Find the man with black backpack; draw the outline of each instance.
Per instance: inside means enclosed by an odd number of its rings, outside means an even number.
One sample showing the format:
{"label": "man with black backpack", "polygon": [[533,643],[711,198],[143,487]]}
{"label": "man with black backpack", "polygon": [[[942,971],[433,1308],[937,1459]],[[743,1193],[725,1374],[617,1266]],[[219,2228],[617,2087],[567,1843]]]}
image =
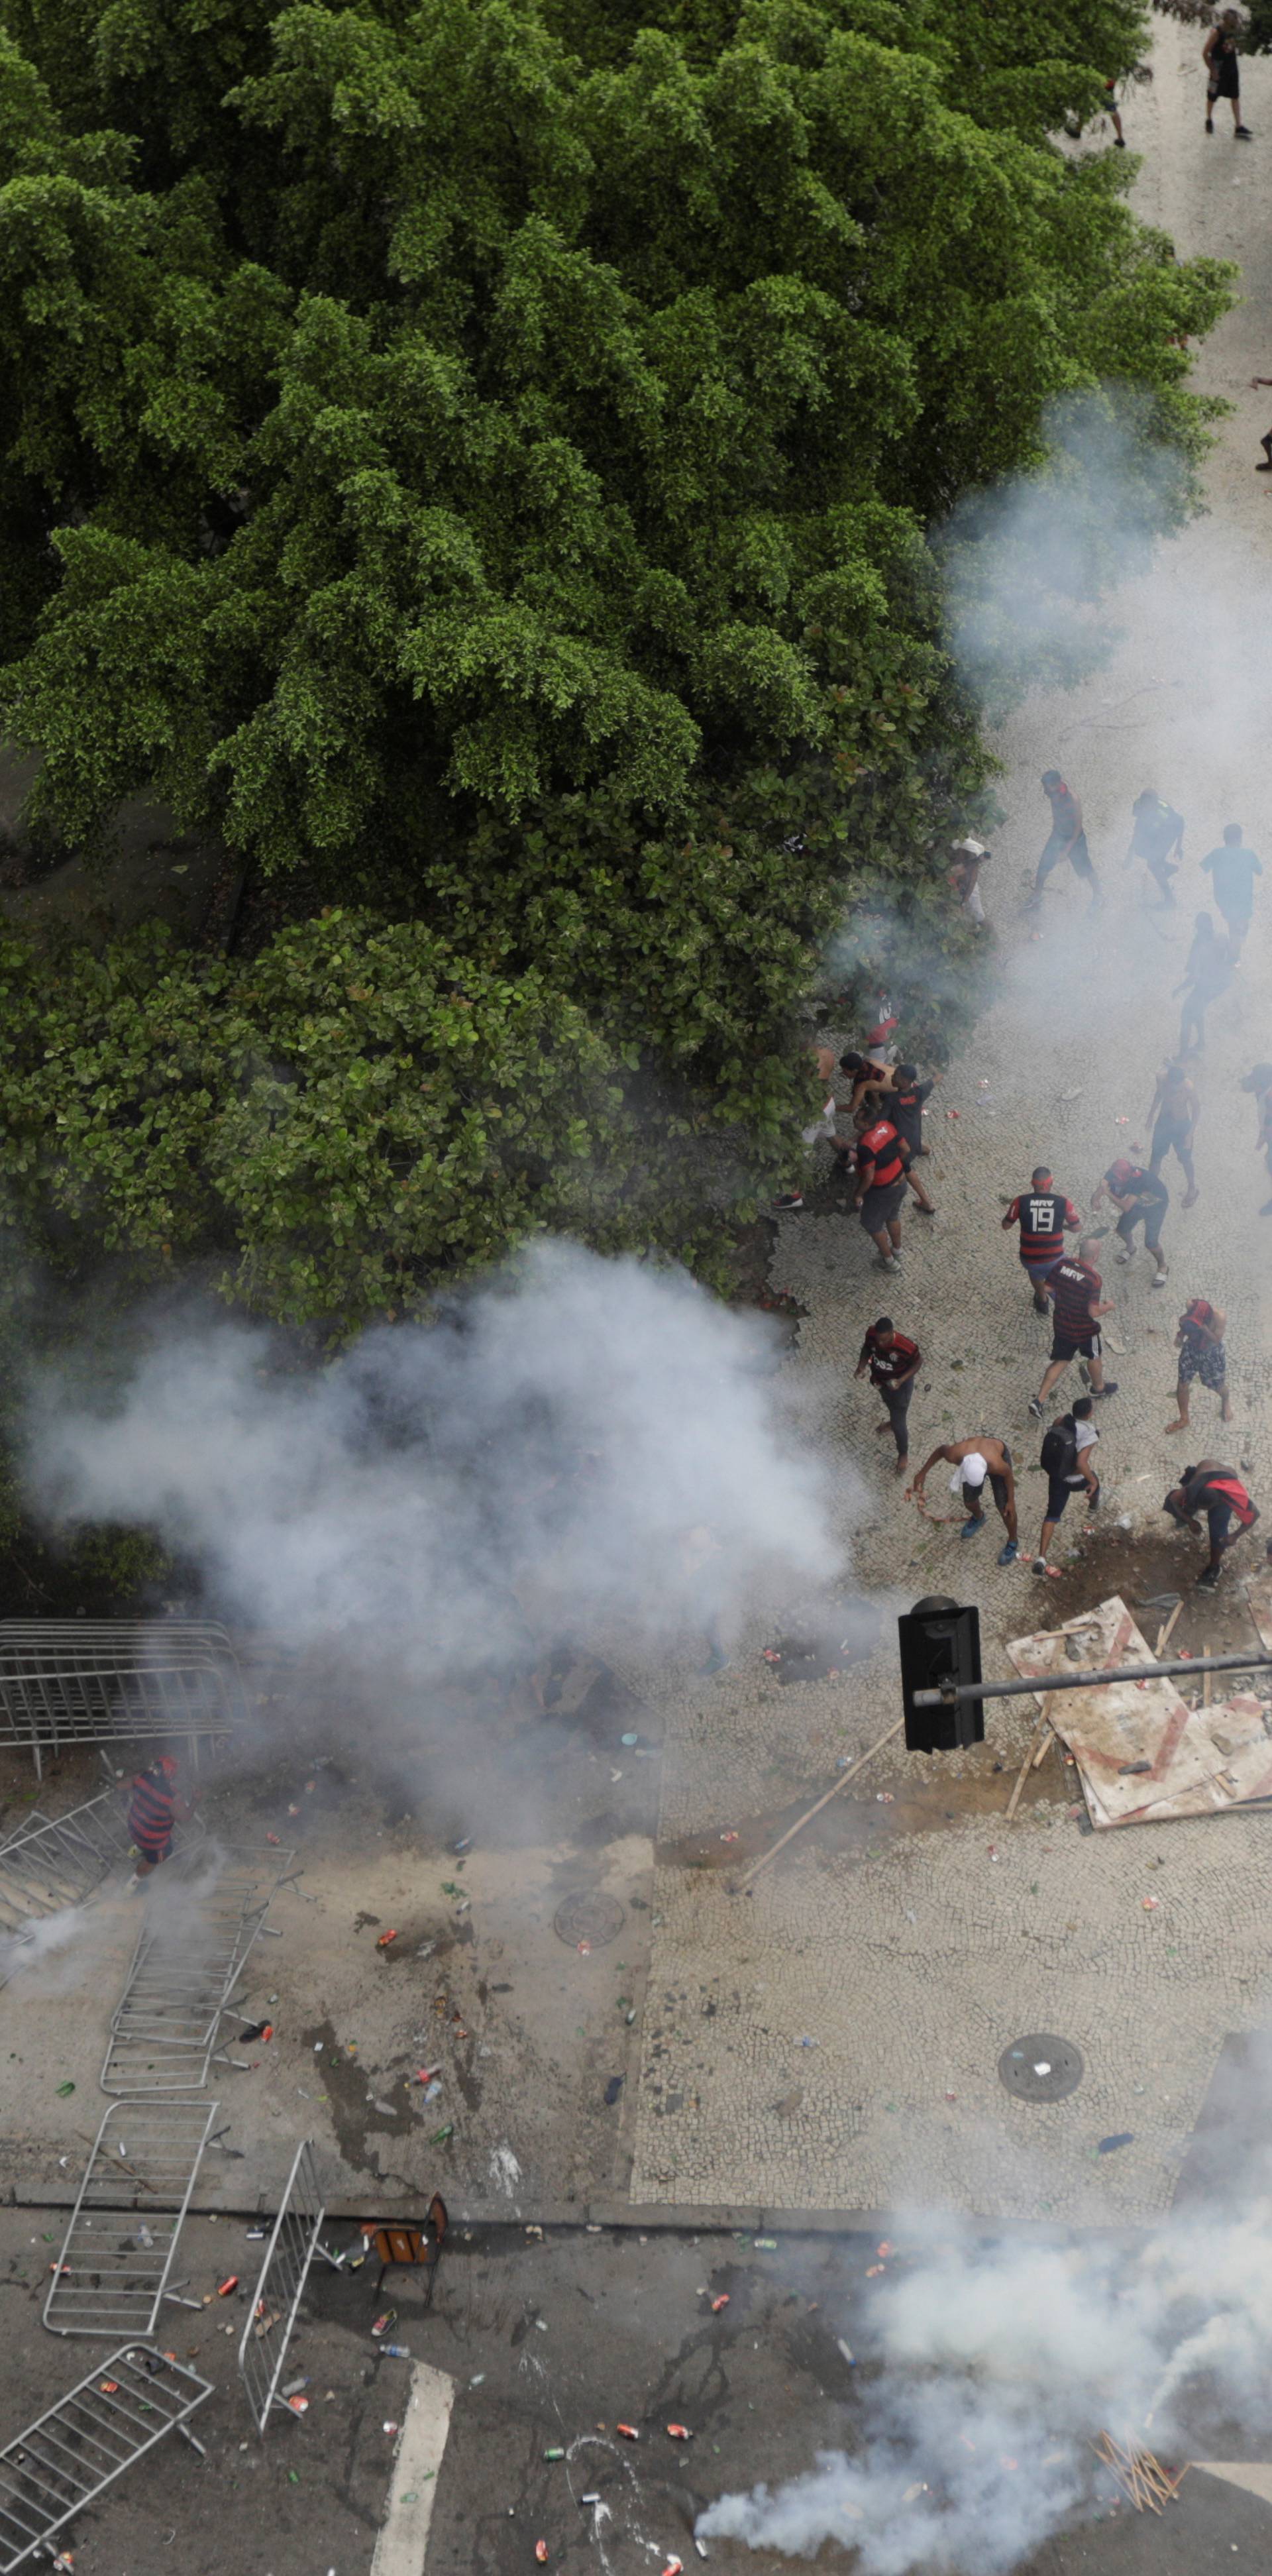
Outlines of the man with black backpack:
{"label": "man with black backpack", "polygon": [[1086,1488],[1089,1514],[1098,1510],[1100,1489],[1092,1455],[1099,1436],[1091,1421],[1093,1402],[1089,1396],[1077,1399],[1071,1411],[1057,1418],[1045,1433],[1039,1461],[1048,1478],[1048,1496],[1033,1573],[1046,1575],[1048,1568],[1048,1551],[1056,1526],[1065,1511],[1070,1494]]}

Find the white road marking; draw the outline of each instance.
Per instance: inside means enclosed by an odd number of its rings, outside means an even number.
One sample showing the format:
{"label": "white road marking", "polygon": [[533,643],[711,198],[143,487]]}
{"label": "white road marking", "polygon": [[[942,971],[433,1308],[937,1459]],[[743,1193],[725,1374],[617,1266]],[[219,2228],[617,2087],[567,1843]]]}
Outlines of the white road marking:
{"label": "white road marking", "polygon": [[1272,2463],[1256,2463],[1193,2462],[1193,2468],[1214,2476],[1272,2503]]}
{"label": "white road marking", "polygon": [[430,2527],[438,2479],[444,2455],[455,2394],[455,2380],[426,2364],[417,2361],[412,2367],[409,2400],[399,2436],[387,2506],[373,2556],[371,2576],[424,2576]]}

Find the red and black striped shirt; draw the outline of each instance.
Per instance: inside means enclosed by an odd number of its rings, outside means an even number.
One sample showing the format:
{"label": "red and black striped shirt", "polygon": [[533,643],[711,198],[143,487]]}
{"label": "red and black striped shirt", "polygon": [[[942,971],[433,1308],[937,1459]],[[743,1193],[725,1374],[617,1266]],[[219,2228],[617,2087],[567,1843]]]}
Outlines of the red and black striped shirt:
{"label": "red and black striped shirt", "polygon": [[152,1774],[148,1773],[134,1777],[127,1827],[133,1840],[141,1848],[164,1846],[170,1838],[175,1824],[176,1798],[172,1791]]}
{"label": "red and black striped shirt", "polygon": [[1052,1296],[1057,1330],[1064,1339],[1083,1340],[1095,1329],[1090,1312],[1091,1306],[1100,1300],[1103,1279],[1089,1265],[1079,1261],[1075,1255],[1066,1254],[1050,1273],[1047,1285]]}
{"label": "red and black striped shirt", "polygon": [[1063,1193],[1039,1190],[1022,1194],[1013,1200],[1007,1212],[1008,1220],[1020,1225],[1020,1257],[1022,1261],[1037,1261],[1062,1250],[1064,1230],[1076,1230],[1081,1225],[1078,1212]]}
{"label": "red and black striped shirt", "polygon": [[886,1187],[901,1177],[909,1167],[909,1151],[890,1120],[882,1117],[864,1133],[857,1146],[857,1170],[866,1187]]}
{"label": "red and black striped shirt", "polygon": [[909,1338],[899,1333],[894,1334],[887,1349],[881,1348],[873,1326],[866,1331],[858,1364],[868,1359],[870,1364],[870,1381],[876,1387],[891,1387],[899,1377],[906,1376],[921,1360],[920,1348]]}

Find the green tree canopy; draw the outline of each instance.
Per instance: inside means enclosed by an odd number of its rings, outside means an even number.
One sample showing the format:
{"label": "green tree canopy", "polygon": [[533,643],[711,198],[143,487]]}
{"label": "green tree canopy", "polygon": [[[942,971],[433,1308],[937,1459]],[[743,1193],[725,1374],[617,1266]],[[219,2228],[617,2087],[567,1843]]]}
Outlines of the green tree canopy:
{"label": "green tree canopy", "polygon": [[815,943],[861,885],[929,883],[931,844],[984,781],[985,758],[944,656],[928,531],[970,489],[1038,461],[1048,404],[1084,392],[1114,408],[1133,390],[1135,435],[1175,457],[1161,511],[1183,510],[1204,424],[1184,345],[1224,308],[1226,275],[1136,222],[1113,153],[1065,157],[1049,129],[1090,111],[1144,42],[1133,0],[843,0],[295,0],[0,0],[0,330],[7,398],[0,476],[5,705],[15,736],[42,756],[32,809],[78,843],[105,843],[121,797],[148,788],[282,885],[319,885],[432,935],[505,991],[527,976],[570,998],[605,1048],[631,1047],[720,1116],[772,1133],[790,1097],[788,1021]]}

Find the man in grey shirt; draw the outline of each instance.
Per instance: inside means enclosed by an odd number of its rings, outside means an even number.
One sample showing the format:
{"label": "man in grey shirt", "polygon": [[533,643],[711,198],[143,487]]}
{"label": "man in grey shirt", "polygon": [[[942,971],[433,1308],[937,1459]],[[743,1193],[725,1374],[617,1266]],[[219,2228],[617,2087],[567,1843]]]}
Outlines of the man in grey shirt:
{"label": "man in grey shirt", "polygon": [[1212,876],[1215,903],[1225,919],[1229,935],[1229,955],[1234,964],[1239,956],[1252,916],[1254,878],[1262,874],[1261,861],[1243,845],[1241,827],[1231,822],[1224,827],[1222,844],[1213,849],[1201,862],[1202,868]]}

